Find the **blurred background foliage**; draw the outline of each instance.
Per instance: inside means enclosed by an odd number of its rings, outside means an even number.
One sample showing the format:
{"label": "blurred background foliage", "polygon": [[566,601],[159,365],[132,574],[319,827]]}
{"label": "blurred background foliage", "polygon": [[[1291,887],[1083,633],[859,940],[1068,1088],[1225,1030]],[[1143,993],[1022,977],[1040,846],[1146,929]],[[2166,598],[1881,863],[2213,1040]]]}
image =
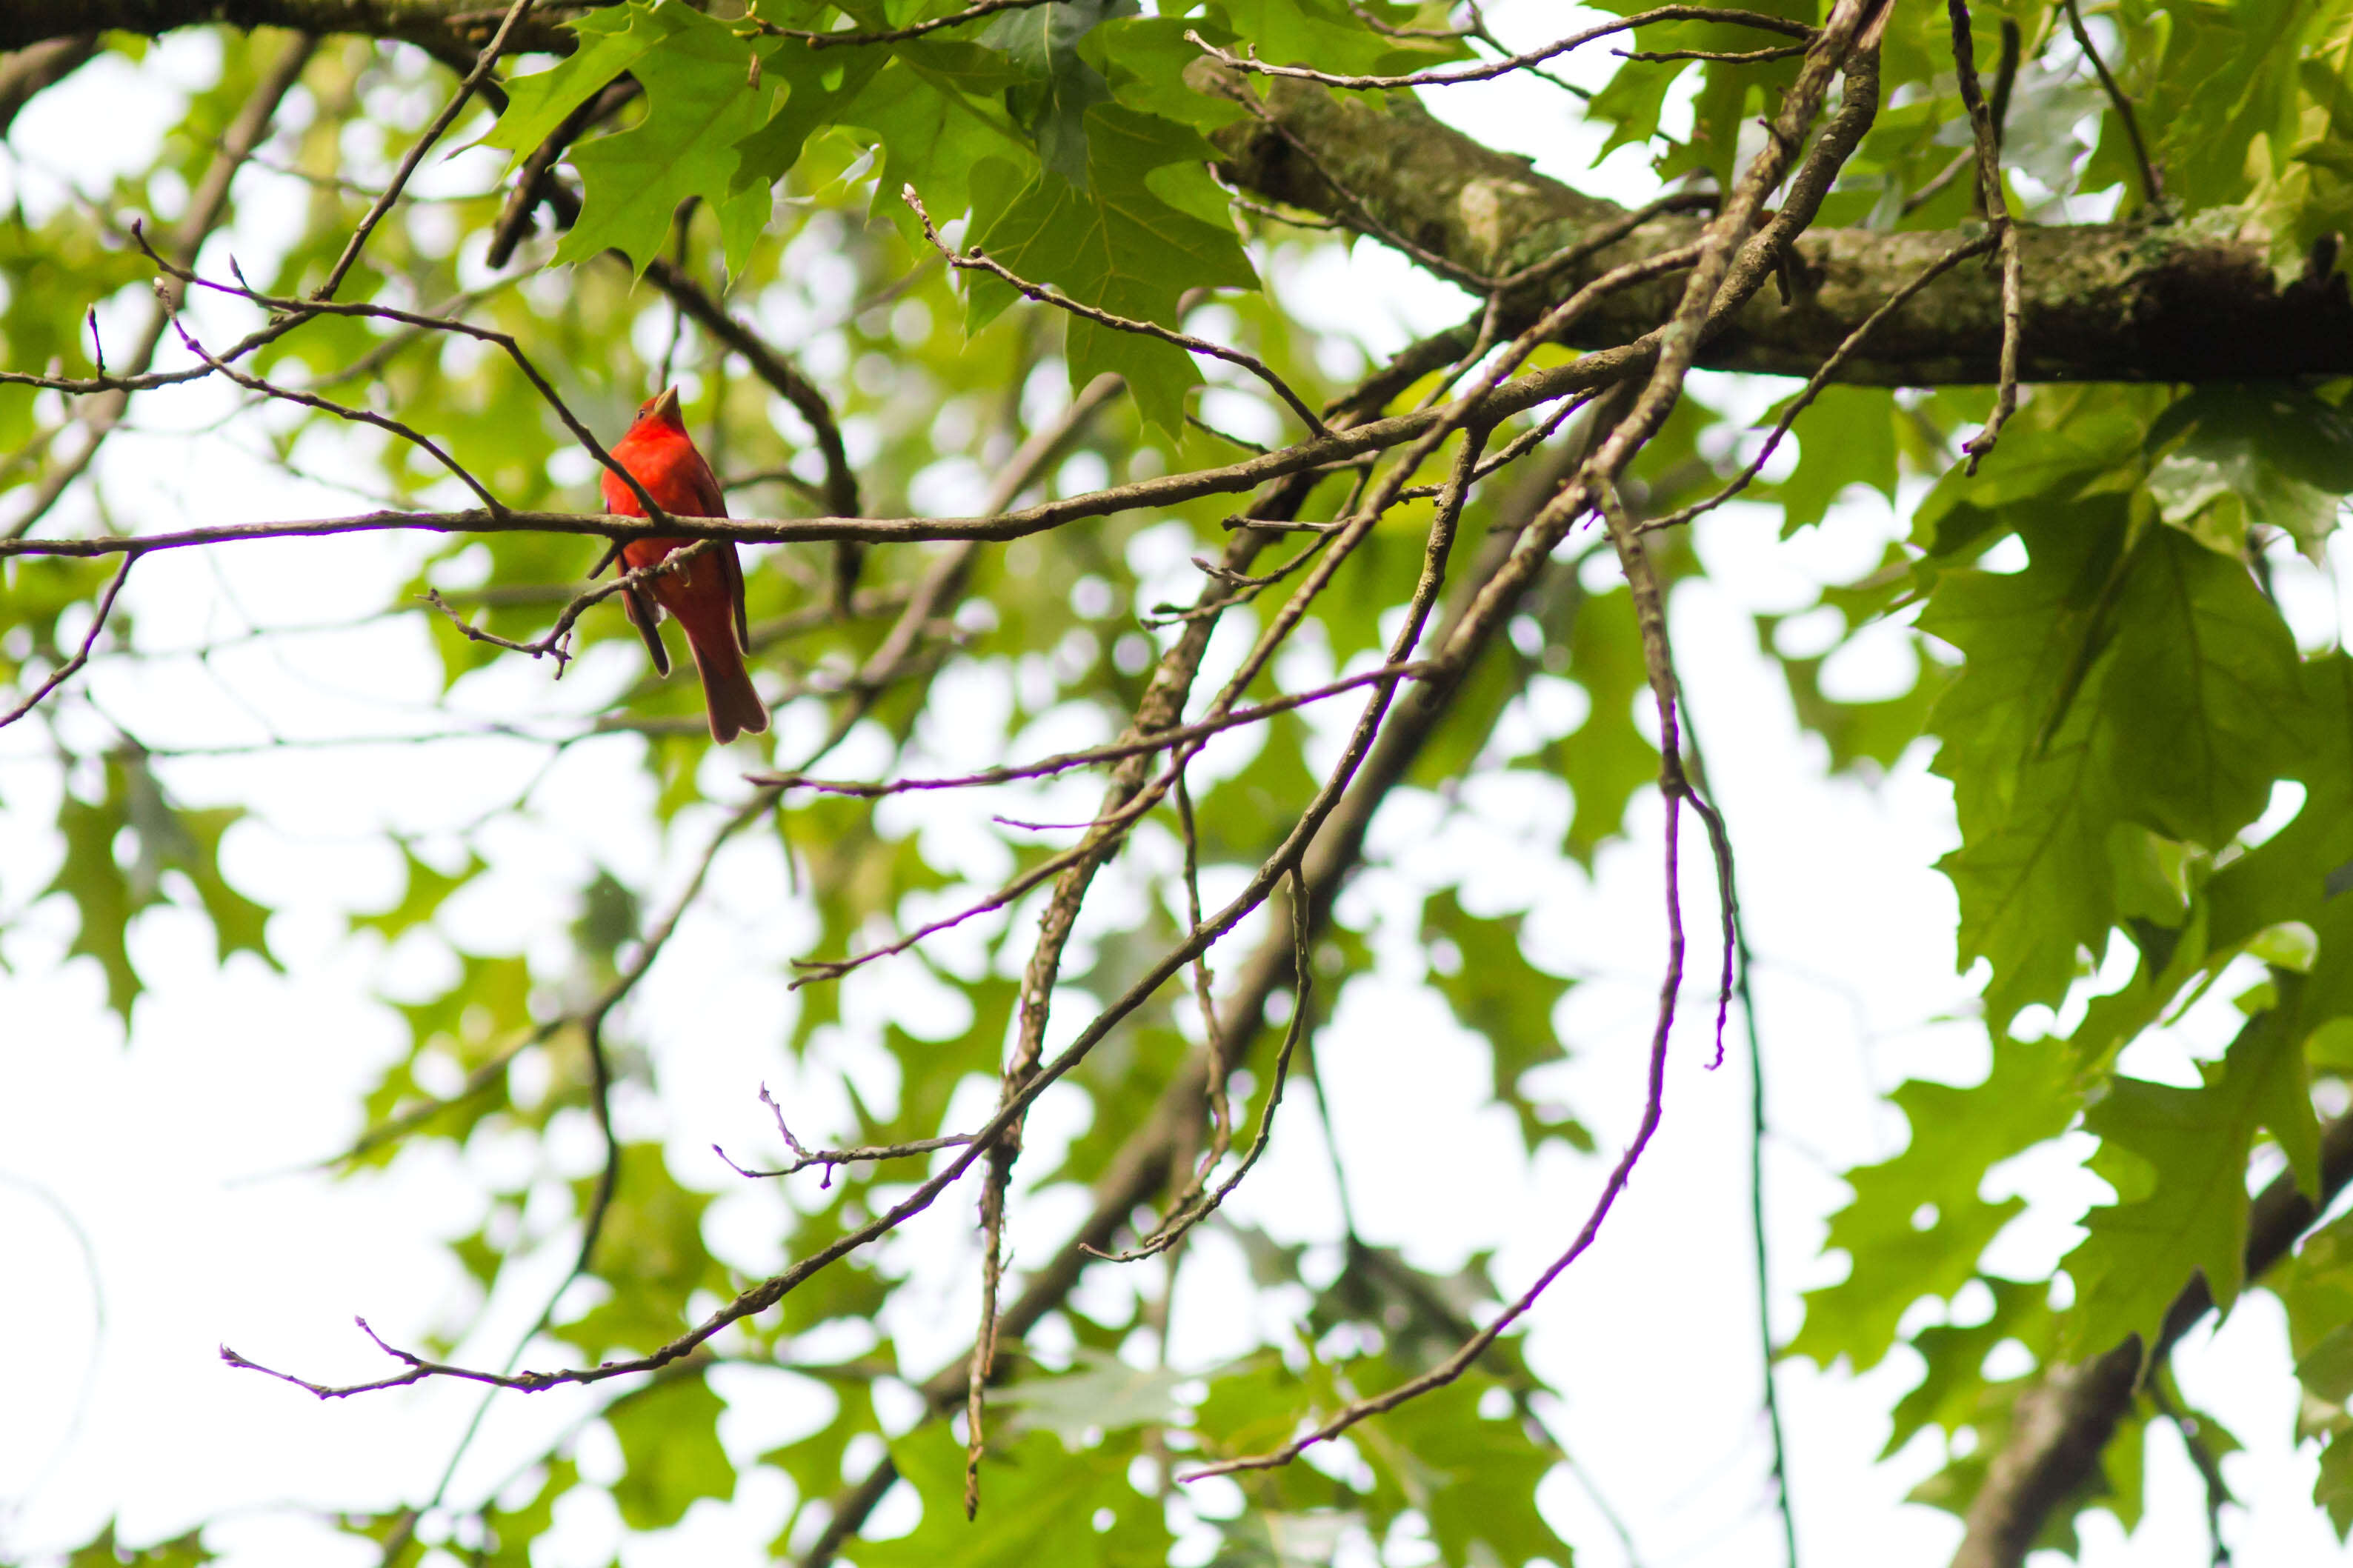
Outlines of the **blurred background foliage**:
{"label": "blurred background foliage", "polygon": [[[1912,1130],[1902,1153],[1854,1173],[1828,1244],[1852,1259],[1787,1351],[1861,1372],[1908,1342],[1928,1374],[1897,1406],[1891,1453],[1915,1430],[1959,1436],[1923,1500],[1964,1512],[2036,1370],[1989,1375],[1988,1350],[2024,1345],[2035,1370],[2153,1333],[2174,1295],[2200,1271],[2227,1307],[2247,1244],[2249,1173],[2323,1182],[2316,1097],[2341,1108],[2353,941],[2335,868],[2353,862],[2353,681],[2339,648],[2301,646],[2272,591],[2295,552],[2325,553],[2341,495],[2353,487],[2343,381],[2280,389],[2104,386],[2041,390],[1975,476],[1954,464],[1991,404],[1981,388],[1833,387],[1752,496],[1803,531],[1859,486],[1913,507],[1911,540],[1825,595],[1836,626],[1802,650],[1755,618],[1832,769],[1864,778],[1928,736],[1958,811],[1959,960],[1982,965],[1993,1068],[1981,1086],[1912,1083],[1894,1096]],[[1210,177],[1208,133],[1243,111],[1181,86],[1187,29],[1332,71],[1394,71],[1486,51],[1442,11],[1334,0],[1208,0],[1181,13],[1066,0],[887,46],[828,51],[675,2],[574,9],[570,56],[505,62],[501,110],[469,110],[453,135],[523,157],[615,82],[636,82],[570,148],[515,259],[493,265],[512,181],[409,196],[373,236],[344,298],[460,314],[514,338],[588,426],[610,440],[650,387],[679,387],[738,517],[825,515],[820,432],[681,294],[729,310],[822,394],[871,515],[970,510],[1020,447],[1103,374],[1126,393],[1102,402],[1019,491],[1071,494],[1228,461],[1288,437],[1291,416],[1251,378],[1161,344],[1072,321],[944,268],[898,197],[903,184],[966,241],[1087,302],[1248,347],[1320,406],[1374,366],[1360,341],[1317,329],[1260,285],[1346,241],[1230,200]],[[627,1462],[609,1489],[630,1531],[671,1526],[736,1484],[704,1372],[717,1361],[787,1367],[824,1391],[830,1419],[765,1456],[797,1498],[779,1560],[811,1561],[883,1451],[923,1501],[913,1533],[845,1548],[867,1565],[1159,1562],[1171,1551],[1170,1477],[1187,1462],[1279,1445],[1304,1413],[1427,1370],[1499,1309],[1484,1262],[1440,1277],[1349,1235],[1338,1277],[1310,1284],[1295,1249],[1235,1224],[1261,1290],[1301,1290],[1293,1335],[1227,1366],[1160,1363],[1168,1281],[1059,1301],[1060,1348],[1013,1347],[976,1523],[961,1514],[962,1446],[877,1402],[878,1381],[922,1382],[873,1324],[910,1261],[887,1244],[854,1254],[600,1409]],[[757,549],[747,563],[753,662],[781,718],[759,760],[815,765],[815,742],[855,739],[875,777],[936,767],[943,730],[994,738],[961,749],[1007,760],[1120,734],[1204,580],[1193,557],[1216,557],[1236,501],[1217,497],[1070,526],[972,552],[912,649],[869,678],[943,554],[935,546],[871,552],[848,615],[830,608],[834,562],[822,545]],[[1978,58],[2014,30],[2005,149],[2019,209],[2040,221],[2263,222],[2284,268],[2344,225],[2353,6],[2125,3],[2098,13],[2113,64],[2152,139],[2153,196],[2063,14],[2033,4],[1982,8]],[[349,919],[353,939],[447,950],[429,994],[389,995],[408,1043],[367,1095],[342,1169],[380,1167],[411,1145],[549,1137],[597,1121],[611,1083],[659,1096],[649,1060],[596,1001],[643,963],[679,878],[656,889],[599,866],[553,930],[512,952],[458,946],[436,921],[482,875],[495,819],[403,843],[404,891]],[[691,680],[623,681],[592,713],[514,715],[510,731],[554,763],[567,749],[628,744],[654,785],[670,864],[704,852],[713,795],[770,838],[813,925],[808,955],[851,954],[918,928],[1043,862],[1067,837],[972,814],[926,822],[933,796],[750,795],[713,754]],[[1535,1509],[1536,1482],[1566,1458],[1507,1340],[1470,1376],[1359,1429],[1341,1459],[1250,1477],[1236,1511],[1200,1522],[1216,1563],[1331,1562],[1342,1538],[1368,1539],[1390,1562],[1567,1563],[1572,1545]],[[1553,866],[1590,866],[1658,775],[1634,617],[1623,582],[1580,535],[1539,578],[1414,760],[1408,785],[1453,799],[1468,778],[1525,774],[1563,806]],[[751,1282],[703,1231],[709,1196],[624,1131],[606,1173],[549,1189],[544,1163],[513,1165],[453,1252],[487,1300],[516,1259],[578,1250],[588,1288],[560,1294],[533,1352],[586,1363],[654,1351]],[[221,844],[244,808],[189,805],[172,760],[127,731],[94,747],[70,690],[20,731],[64,779],[55,896],[129,1031],[142,995],[129,932],[164,905],[200,915],[219,957],[272,963],[269,911],[221,869]],[[216,27],[216,66],[143,169],[0,223],[0,356],[7,367],[57,376],[100,371],[88,321],[135,318],[153,272],[128,232],[171,233],[290,35]],[[248,369],[272,380],[403,416],[517,509],[587,505],[593,465],[514,363],[491,345],[352,315],[314,320],[257,352]],[[449,84],[446,65],[414,47],[332,35],[316,42],[241,191],[299,184],[301,217],[236,259],[263,294],[295,297],[316,285]],[[1013,1031],[1035,900],[887,962],[955,998],[947,1026],[851,1020],[838,985],[807,984],[777,1050],[855,1029],[890,1062],[889,1093],[849,1091],[826,1142],[888,1145],[959,1131]],[[1554,1026],[1576,980],[1527,955],[1516,914],[1430,888],[1409,938],[1426,984],[1488,1046],[1494,1097],[1529,1148],[1591,1151],[1593,1109],[1550,1100],[1529,1076],[1578,1048]],[[1884,106],[1820,221],[1883,231],[1971,222],[1971,185],[1944,12],[1902,8],[1884,44]],[[433,590],[473,626],[515,640],[545,629],[602,552],[592,538],[455,533],[417,552],[382,615],[412,617],[447,693],[516,658],[418,606]],[[1625,62],[1577,112],[1651,153],[1658,179],[1725,180],[1795,63]],[[1335,752],[1320,710],[1258,723],[1191,780],[1199,858],[1228,888],[1287,832]],[[1103,1183],[1202,1045],[1193,1003],[1167,988],[1070,1079],[1084,1124],[1023,1188]],[[259,395],[221,406],[217,438],[240,440],[290,475],[375,508],[467,504],[417,447]],[[1431,517],[1428,501],[1388,514],[1248,696],[1258,700],[1365,667],[1412,590]],[[2289,1305],[2310,1436],[2325,1443],[2321,1501],[2353,1523],[2341,1220],[2263,1283]],[[1063,1008],[1124,992],[1188,924],[1172,812],[1141,832],[1130,863],[1062,969]],[[1978,1189],[1991,1167],[2070,1131],[2116,1190],[2049,1279],[1989,1273],[1979,1260],[2019,1201]],[[0,518],[53,532],[134,529],[83,483],[50,512],[44,489],[89,433],[55,393],[0,384]],[[19,695],[72,654],[111,570],[102,562],[0,562],[0,679]],[[567,1438],[505,1487],[431,1502],[434,1539],[460,1562],[523,1563],[567,1490],[584,1486]],[[1710,494],[1755,449],[1743,423],[1688,396],[1632,470],[1650,514]],[[2143,1082],[2118,1053],[2211,987],[2233,988],[2248,1025],[2199,1089]],[[779,1256],[807,1257],[903,1195],[905,1168],[857,1163],[794,1187]],[[1824,678],[1848,639],[1915,620],[1905,688],[1857,701]],[[2137,1517],[2140,1425],[2158,1413],[2152,1384],[2107,1451],[2103,1496],[2052,1514],[2050,1540],[2071,1542],[2073,1507]],[[776,26],[893,28],[947,14],[935,0],[761,9]],[[1317,935],[1310,1006],[1377,961],[1368,926],[1345,910]],[[1463,514],[1461,559],[1527,513],[1515,470],[1478,488]],[[418,1510],[344,1518],[389,1563],[416,1561]],[[1266,1015],[1235,1117],[1261,1114],[1291,984]],[[1720,26],[1644,26],[1637,49],[1749,47],[1754,36]],[[108,1528],[80,1563],[206,1561],[195,1535],[132,1552]],[[1335,473],[1293,498],[1306,521],[1345,513],[1354,478]],[[989,809],[1086,814],[1084,791],[988,796]],[[608,605],[577,628],[575,652],[635,636]],[[148,657],[127,609],[100,644],[100,662]],[[1992,1315],[1967,1325],[1911,1310],[1990,1291]],[[200,300],[191,319],[239,331],[261,319],[233,301]],[[1253,630],[1278,600],[1239,595],[1219,639]],[[1704,573],[1681,534],[1658,557],[1671,582]]]}

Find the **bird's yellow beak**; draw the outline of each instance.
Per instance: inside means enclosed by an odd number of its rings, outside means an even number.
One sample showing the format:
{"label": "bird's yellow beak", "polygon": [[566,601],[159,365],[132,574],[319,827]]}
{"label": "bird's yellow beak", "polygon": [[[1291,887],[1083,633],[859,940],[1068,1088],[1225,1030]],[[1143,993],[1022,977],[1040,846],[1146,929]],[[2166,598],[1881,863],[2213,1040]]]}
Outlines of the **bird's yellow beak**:
{"label": "bird's yellow beak", "polygon": [[679,394],[675,386],[666,387],[653,401],[647,411],[649,417],[674,424],[682,423]]}

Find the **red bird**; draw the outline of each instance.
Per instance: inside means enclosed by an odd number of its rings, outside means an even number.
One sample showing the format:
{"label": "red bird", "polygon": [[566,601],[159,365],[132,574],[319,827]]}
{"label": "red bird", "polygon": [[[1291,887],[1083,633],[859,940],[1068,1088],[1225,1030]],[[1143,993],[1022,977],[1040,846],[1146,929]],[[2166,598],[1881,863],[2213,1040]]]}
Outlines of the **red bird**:
{"label": "red bird", "polygon": [[[702,682],[712,735],[720,743],[769,729],[769,714],[747,674],[744,654],[748,639],[742,571],[734,542],[722,541],[671,572],[659,574],[624,594],[625,609],[645,641],[659,674],[668,675],[670,662],[656,626],[658,605],[681,623]],[[720,483],[686,431],[674,386],[642,404],[636,421],[611,454],[664,510],[677,517],[727,517]],[[696,541],[682,536],[632,539],[622,547],[621,558],[628,570],[652,565]],[[602,476],[602,498],[609,513],[642,517],[646,510],[628,485],[608,469]]]}

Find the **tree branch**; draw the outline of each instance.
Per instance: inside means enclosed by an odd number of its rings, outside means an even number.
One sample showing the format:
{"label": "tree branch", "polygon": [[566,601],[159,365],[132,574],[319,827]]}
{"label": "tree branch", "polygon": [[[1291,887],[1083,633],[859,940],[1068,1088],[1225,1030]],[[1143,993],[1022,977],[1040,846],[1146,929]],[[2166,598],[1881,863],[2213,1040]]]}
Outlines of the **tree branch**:
{"label": "tree branch", "polygon": [[0,539],[0,557],[39,554],[85,558],[263,539],[396,531],[447,532],[538,531],[612,538],[710,537],[751,543],[850,539],[874,544],[949,540],[1008,541],[1088,518],[1173,505],[1206,495],[1243,491],[1271,480],[1344,465],[1413,440],[1447,421],[1486,426],[1569,395],[1611,383],[1649,364],[1656,342],[1645,340],[1525,374],[1472,400],[1468,411],[1452,405],[1377,420],[1226,466],[1161,476],[989,516],[950,518],[649,519],[612,514],[512,510],[495,515],[482,509],[447,512],[378,511],[344,517],[214,525],[145,534],[61,539]]}
{"label": "tree branch", "polygon": [[[184,26],[218,23],[248,30],[267,26],[318,34],[353,34],[412,42],[442,57],[456,52],[471,58],[495,34],[502,11],[489,0],[12,0],[0,13],[0,49],[16,49],[48,39],[97,31],[115,31],[153,37]],[[541,6],[508,40],[512,51],[570,53],[575,37],[561,23],[599,7],[602,0]]]}
{"label": "tree branch", "polygon": [[97,33],[84,33],[32,45],[0,62],[0,138],[5,137],[17,113],[35,96],[68,76],[94,56],[100,42]]}
{"label": "tree branch", "polygon": [[[2052,226],[2015,226],[2023,277],[2021,380],[2188,381],[2353,372],[2353,305],[2339,279],[2275,283],[2264,239],[2138,224]],[[1266,115],[1215,132],[1222,178],[1259,195],[1382,238],[1352,207],[1353,195],[1387,228],[1472,274],[1496,278],[1568,247],[1625,211],[1559,184],[1440,123],[1408,94],[1373,102],[1280,79],[1261,101],[1237,73],[1205,59],[1187,68],[1197,89],[1259,102]],[[1814,229],[1794,240],[1791,268],[1801,288],[1789,304],[1753,300],[1700,353],[1701,367],[1809,375],[1900,286],[1970,237],[1957,232]],[[1869,350],[1841,365],[1841,381],[1890,385],[1992,383],[2000,375],[2002,278],[1965,268],[1940,279],[1873,331]],[[1672,285],[1629,290],[1587,318],[1567,340],[1579,348],[1621,343],[1662,321],[1673,310]],[[1702,219],[1668,216],[1591,257],[1565,280],[1570,284],[1630,259],[1691,241]],[[1313,152],[1326,178],[1286,138]]]}

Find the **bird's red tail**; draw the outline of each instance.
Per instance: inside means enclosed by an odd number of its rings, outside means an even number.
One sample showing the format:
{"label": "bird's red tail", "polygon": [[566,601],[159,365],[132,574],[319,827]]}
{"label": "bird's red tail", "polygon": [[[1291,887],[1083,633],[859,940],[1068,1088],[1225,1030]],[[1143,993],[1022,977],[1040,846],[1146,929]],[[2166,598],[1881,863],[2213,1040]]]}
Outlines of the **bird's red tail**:
{"label": "bird's red tail", "polygon": [[766,732],[771,718],[749,675],[730,624],[714,628],[689,628],[689,643],[703,689],[710,728],[714,741],[724,745],[744,733]]}

